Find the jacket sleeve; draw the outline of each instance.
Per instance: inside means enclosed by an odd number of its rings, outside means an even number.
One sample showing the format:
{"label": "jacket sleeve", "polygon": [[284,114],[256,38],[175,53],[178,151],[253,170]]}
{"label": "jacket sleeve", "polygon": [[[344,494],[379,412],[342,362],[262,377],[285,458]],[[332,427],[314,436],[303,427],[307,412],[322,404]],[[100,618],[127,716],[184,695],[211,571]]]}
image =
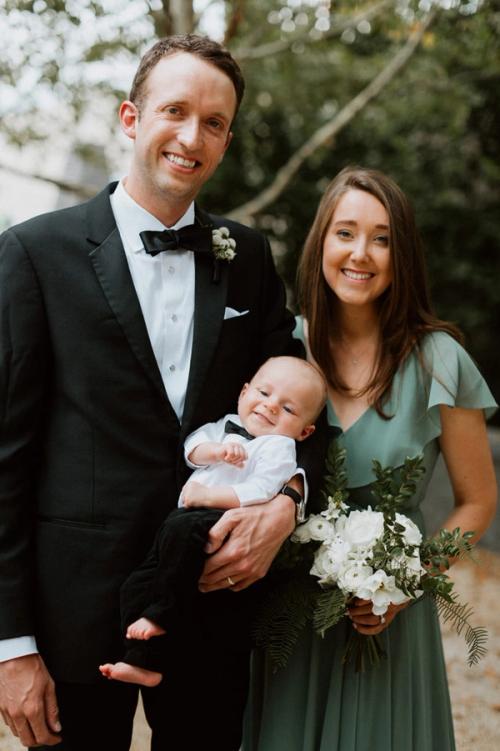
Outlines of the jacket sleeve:
{"label": "jacket sleeve", "polygon": [[[284,285],[275,268],[270,249],[266,239],[266,272],[263,298],[264,302],[262,318],[261,363],[269,357],[280,355],[290,355],[305,358],[305,348],[299,339],[292,336],[295,325],[295,319],[286,306],[286,295]],[[297,464],[305,471],[308,483],[309,492],[308,496],[312,501],[311,507],[317,506],[319,492],[321,484],[328,441],[328,430],[325,409],[317,420],[315,433],[308,439],[299,443],[297,450]]]}
{"label": "jacket sleeve", "polygon": [[262,289],[260,318],[261,322],[260,357],[259,365],[272,356],[289,355],[304,357],[304,349],[302,343],[298,340],[293,338],[292,334],[295,327],[295,318],[286,306],[286,291],[282,280],[277,273],[268,241],[265,238],[264,261],[264,272],[262,276]]}
{"label": "jacket sleeve", "polygon": [[14,231],[10,230],[0,236],[0,638],[9,638],[34,633],[33,605],[34,599],[34,566],[33,533],[36,509],[34,489],[49,358],[48,336],[42,296],[30,259]]}

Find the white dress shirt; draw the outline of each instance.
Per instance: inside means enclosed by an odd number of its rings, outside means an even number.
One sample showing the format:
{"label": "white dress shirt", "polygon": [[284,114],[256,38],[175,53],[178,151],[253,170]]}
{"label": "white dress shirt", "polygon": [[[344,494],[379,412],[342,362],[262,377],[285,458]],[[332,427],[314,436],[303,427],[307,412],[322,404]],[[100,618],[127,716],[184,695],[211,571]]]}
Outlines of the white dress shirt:
{"label": "white dress shirt", "polygon": [[[180,422],[182,417],[189,373],[193,336],[195,285],[195,268],[194,251],[170,251],[151,256],[145,252],[139,232],[167,229],[160,221],[133,200],[127,193],[121,180],[111,198],[111,204],[152,347],[168,397]],[[185,213],[171,229],[177,229],[195,223],[194,202]]]}
{"label": "white dress shirt", "polygon": [[[194,252],[190,251],[171,251],[160,253],[154,257],[146,254],[139,233],[145,231],[166,229],[160,221],[134,201],[128,194],[121,180],[110,198],[112,208],[153,350],[169,399],[181,422],[189,372],[193,335],[195,280]],[[37,652],[36,640],[32,635],[0,640],[0,662]],[[171,229],[178,229],[195,222],[194,202]]]}
{"label": "white dress shirt", "polygon": [[[279,435],[263,435],[250,440],[238,434],[226,434],[224,428],[228,419],[241,426],[241,421],[238,415],[230,414],[213,423],[207,423],[189,435],[184,444],[185,458],[187,465],[196,469],[189,479],[207,486],[230,486],[236,494],[241,506],[267,502],[276,496],[285,483],[297,473],[295,441],[290,437]],[[205,442],[228,443],[242,443],[248,455],[243,467],[221,462],[204,466],[196,465],[189,461],[188,457],[195,447]],[[177,505],[183,506],[181,497]]]}

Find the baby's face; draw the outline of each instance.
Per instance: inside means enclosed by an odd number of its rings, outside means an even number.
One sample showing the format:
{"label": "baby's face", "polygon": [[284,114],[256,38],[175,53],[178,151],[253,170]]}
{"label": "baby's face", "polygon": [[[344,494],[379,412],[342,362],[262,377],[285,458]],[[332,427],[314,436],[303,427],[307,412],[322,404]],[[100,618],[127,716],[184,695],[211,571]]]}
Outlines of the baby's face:
{"label": "baby's face", "polygon": [[317,392],[302,371],[298,372],[293,366],[282,362],[270,361],[260,369],[249,384],[245,384],[240,395],[238,406],[238,414],[246,430],[254,436],[271,435],[284,435],[299,441],[304,439],[315,430],[312,422],[317,400]]}

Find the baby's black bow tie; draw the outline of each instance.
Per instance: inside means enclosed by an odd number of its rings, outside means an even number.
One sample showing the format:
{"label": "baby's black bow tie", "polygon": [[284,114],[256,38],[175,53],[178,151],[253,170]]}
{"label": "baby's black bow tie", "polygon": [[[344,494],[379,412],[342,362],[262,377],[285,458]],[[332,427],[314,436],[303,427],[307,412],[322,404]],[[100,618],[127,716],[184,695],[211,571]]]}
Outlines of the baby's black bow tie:
{"label": "baby's black bow tie", "polygon": [[182,227],[178,230],[148,231],[144,231],[140,233],[140,237],[143,243],[145,250],[149,255],[154,256],[164,251],[180,250],[207,253],[211,252],[212,248],[212,231],[210,227],[204,227],[193,224]]}
{"label": "baby's black bow tie", "polygon": [[226,434],[237,434],[249,440],[253,440],[256,436],[251,435],[244,427],[237,424],[230,420],[228,420],[225,424],[224,430]]}

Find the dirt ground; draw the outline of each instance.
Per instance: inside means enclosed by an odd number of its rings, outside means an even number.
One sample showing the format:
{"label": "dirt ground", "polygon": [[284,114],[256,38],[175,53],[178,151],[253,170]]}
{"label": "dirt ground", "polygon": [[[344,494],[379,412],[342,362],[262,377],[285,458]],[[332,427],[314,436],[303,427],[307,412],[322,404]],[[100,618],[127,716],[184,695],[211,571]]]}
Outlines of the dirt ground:
{"label": "dirt ground", "polygon": [[[465,642],[447,627],[442,627],[448,671],[458,751],[496,751],[500,746],[500,608],[498,604],[498,595],[500,579],[500,555],[480,548],[476,553],[477,563],[462,561],[454,566],[452,572],[460,599],[469,603],[475,610],[474,625],[484,626],[488,631],[488,653],[478,665],[472,668],[467,667]],[[132,751],[147,751],[149,747],[149,733],[139,708],[136,719]],[[12,737],[4,726],[0,724],[0,751],[20,751],[23,747]]]}

